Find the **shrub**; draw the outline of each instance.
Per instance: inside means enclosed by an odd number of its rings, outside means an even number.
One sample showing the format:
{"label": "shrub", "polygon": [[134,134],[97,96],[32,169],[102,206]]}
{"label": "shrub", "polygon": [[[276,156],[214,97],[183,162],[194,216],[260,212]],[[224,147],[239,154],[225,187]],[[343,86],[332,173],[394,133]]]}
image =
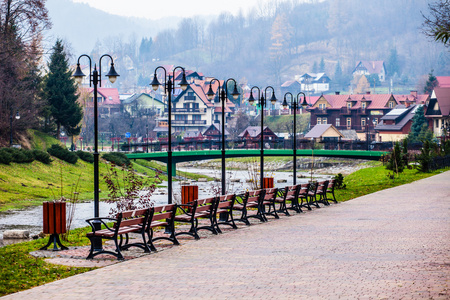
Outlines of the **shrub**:
{"label": "shrub", "polygon": [[28,163],[33,162],[35,158],[32,151],[28,150],[13,148],[4,148],[3,152],[4,151],[8,152],[11,156],[11,162],[22,163]]}
{"label": "shrub", "polygon": [[120,166],[127,166],[131,164],[131,162],[127,156],[125,154],[116,152],[112,152],[110,153],[106,153],[101,156],[106,160],[109,161],[114,164]]}
{"label": "shrub", "polygon": [[55,144],[48,148],[47,152],[51,155],[56,157],[69,163],[74,164],[78,161],[78,157],[75,153],[71,152],[64,147],[61,146],[61,145]]}
{"label": "shrub", "polygon": [[344,175],[343,177],[342,173],[338,173],[334,178],[336,181],[336,186],[335,184],[336,189],[344,189],[346,188],[346,184],[344,182]]}
{"label": "shrub", "polygon": [[86,152],[79,150],[76,153],[77,156],[84,161],[89,163],[93,163],[94,161],[94,155],[92,153]]}
{"label": "shrub", "polygon": [[12,156],[7,150],[7,148],[4,148],[0,149],[0,163],[8,165],[12,160]]}
{"label": "shrub", "polygon": [[35,149],[34,151],[33,149],[33,154],[36,160],[37,160],[45,164],[49,164],[53,161],[52,160],[49,154],[46,152],[39,150]]}

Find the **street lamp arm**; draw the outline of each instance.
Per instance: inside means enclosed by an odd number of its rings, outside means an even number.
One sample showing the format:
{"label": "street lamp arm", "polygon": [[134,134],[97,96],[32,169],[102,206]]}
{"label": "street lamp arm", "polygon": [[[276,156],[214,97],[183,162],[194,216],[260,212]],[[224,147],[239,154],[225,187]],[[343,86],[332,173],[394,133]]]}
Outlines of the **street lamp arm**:
{"label": "street lamp arm", "polygon": [[80,63],[80,59],[83,57],[87,57],[89,61],[89,85],[91,88],[92,84],[92,61],[90,57],[86,54],[83,54],[79,56],[77,62],[77,68],[74,74],[73,75],[78,82],[79,83],[81,83],[83,77],[86,76],[81,70]]}
{"label": "street lamp arm", "polygon": [[[277,101],[277,97],[276,99],[274,88],[271,86],[267,86],[264,91],[264,95],[266,100],[267,98],[267,89],[269,89],[269,87],[272,91],[272,96],[270,100],[270,102],[274,105]],[[265,103],[264,104],[265,106]]]}
{"label": "street lamp arm", "polygon": [[99,79],[100,86],[101,88],[101,70],[102,70],[101,66],[101,62],[103,57],[109,57],[111,61],[111,66],[110,71],[106,75],[109,79],[111,83],[114,83],[116,79],[116,77],[120,76],[115,70],[114,65],[114,61],[111,55],[107,54],[105,54],[100,57],[99,62],[98,81]]}

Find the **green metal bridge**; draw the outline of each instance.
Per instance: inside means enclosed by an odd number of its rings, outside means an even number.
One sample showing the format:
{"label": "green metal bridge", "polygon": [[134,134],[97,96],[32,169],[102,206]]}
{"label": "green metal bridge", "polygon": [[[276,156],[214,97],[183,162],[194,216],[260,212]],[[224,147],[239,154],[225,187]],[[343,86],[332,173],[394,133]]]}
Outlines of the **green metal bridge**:
{"label": "green metal bridge", "polygon": [[[296,155],[299,156],[334,157],[355,159],[378,160],[388,152],[381,151],[344,150],[319,150],[303,149],[301,150],[296,150]],[[173,174],[176,175],[176,163],[183,162],[204,160],[221,158],[221,150],[196,150],[194,151],[176,151],[172,152],[172,166]],[[134,153],[126,154],[129,159],[139,159],[154,160],[166,163],[167,164],[168,157],[167,152],[154,152],[150,153]],[[240,149],[236,150],[227,150],[225,154],[226,158],[245,157],[260,157],[260,149]],[[293,156],[293,150],[277,149],[264,150],[264,156]]]}

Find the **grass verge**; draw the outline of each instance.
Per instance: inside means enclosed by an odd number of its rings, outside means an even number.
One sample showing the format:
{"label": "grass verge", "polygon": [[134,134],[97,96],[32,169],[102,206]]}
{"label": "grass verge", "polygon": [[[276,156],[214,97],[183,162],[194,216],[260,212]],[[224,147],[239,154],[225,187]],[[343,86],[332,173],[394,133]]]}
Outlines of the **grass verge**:
{"label": "grass verge", "polygon": [[[81,268],[56,265],[45,262],[44,258],[33,257],[29,253],[43,247],[49,238],[10,245],[0,248],[0,280],[0,296],[2,296],[24,290],[47,283],[72,276],[81,273],[95,269],[96,268]],[[72,230],[69,236],[69,241],[63,241],[64,246],[71,246],[86,245],[88,240],[85,236],[88,228],[83,228]]]}

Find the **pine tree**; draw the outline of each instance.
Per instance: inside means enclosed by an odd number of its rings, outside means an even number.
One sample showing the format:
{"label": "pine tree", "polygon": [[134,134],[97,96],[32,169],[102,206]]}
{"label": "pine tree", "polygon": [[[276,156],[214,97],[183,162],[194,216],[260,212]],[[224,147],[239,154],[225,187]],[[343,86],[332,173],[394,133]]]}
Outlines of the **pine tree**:
{"label": "pine tree", "polygon": [[423,106],[421,106],[416,109],[414,116],[412,120],[411,130],[408,136],[408,141],[411,143],[421,142],[420,137],[424,137],[424,130],[426,130],[428,126],[428,122],[424,114],[424,110]]}
{"label": "pine tree", "polygon": [[57,127],[56,137],[59,137],[61,128],[62,125],[65,129],[68,136],[78,135],[81,130],[79,124],[83,116],[82,109],[78,102],[77,87],[72,76],[72,72],[69,67],[67,56],[62,41],[58,39],[55,43],[48,67],[49,71],[44,80],[44,90],[50,109],[52,116],[56,123]]}
{"label": "pine tree", "polygon": [[322,57],[320,62],[319,65],[319,72],[323,73],[324,71],[325,73],[325,67],[324,58]]}
{"label": "pine tree", "polygon": [[433,75],[433,70],[431,70],[431,72],[429,74],[428,79],[424,88],[424,93],[431,95],[431,94],[433,90],[438,84],[437,78]]}

